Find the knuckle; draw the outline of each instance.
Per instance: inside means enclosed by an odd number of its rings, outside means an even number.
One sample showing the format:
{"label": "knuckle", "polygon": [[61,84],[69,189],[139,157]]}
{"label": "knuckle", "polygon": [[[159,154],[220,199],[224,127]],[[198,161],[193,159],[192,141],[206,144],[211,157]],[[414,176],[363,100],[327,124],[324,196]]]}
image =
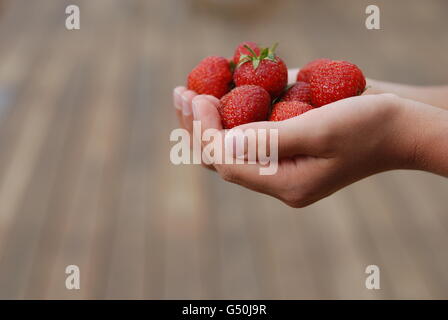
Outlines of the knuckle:
{"label": "knuckle", "polygon": [[381,96],[385,98],[389,98],[393,99],[398,97],[396,94],[392,93],[382,93]]}
{"label": "knuckle", "polygon": [[234,171],[228,166],[221,166],[220,168],[219,166],[218,172],[223,180],[227,181],[228,182],[235,182],[236,180],[236,176]]}
{"label": "knuckle", "polygon": [[297,209],[306,207],[315,202],[309,199],[296,199],[294,200],[289,202],[285,202],[287,205],[293,208]]}
{"label": "knuckle", "polygon": [[305,186],[301,185],[302,186],[297,186],[288,188],[283,194],[281,199],[284,203],[293,208],[302,208],[307,206],[314,202],[316,194],[315,194]]}
{"label": "knuckle", "polygon": [[295,201],[283,201],[285,204],[292,208],[297,209],[302,208],[302,206],[300,205],[301,204]]}
{"label": "knuckle", "polygon": [[399,96],[393,93],[385,93],[378,95],[377,99],[381,99],[378,102],[378,104],[383,106],[391,103],[395,103],[399,98]]}
{"label": "knuckle", "polygon": [[297,199],[293,199],[295,200],[284,200],[283,202],[290,207],[293,208],[297,209],[302,208],[306,206],[306,202],[303,202]]}
{"label": "knuckle", "polygon": [[306,200],[301,192],[298,192],[294,190],[290,190],[285,193],[282,197],[282,201],[289,206],[293,208],[301,208]]}

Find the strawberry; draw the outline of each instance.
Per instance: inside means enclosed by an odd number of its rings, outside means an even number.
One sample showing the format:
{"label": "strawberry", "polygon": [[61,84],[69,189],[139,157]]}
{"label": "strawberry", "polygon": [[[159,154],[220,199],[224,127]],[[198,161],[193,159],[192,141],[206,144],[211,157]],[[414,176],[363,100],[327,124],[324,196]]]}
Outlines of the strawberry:
{"label": "strawberry", "polygon": [[266,120],[269,110],[271,102],[269,93],[261,87],[253,85],[242,85],[244,86],[237,87],[221,98],[218,110],[220,114],[223,126],[226,130],[246,123]]}
{"label": "strawberry", "polygon": [[280,121],[295,117],[300,115],[310,110],[314,109],[312,106],[306,103],[297,101],[290,101],[286,102],[279,102],[274,105],[272,112],[269,118],[269,121]]}
{"label": "strawberry", "polygon": [[260,54],[260,49],[257,44],[253,42],[247,41],[248,42],[243,42],[238,45],[235,51],[233,59],[235,66],[240,62],[240,59],[241,55],[250,55],[250,51],[246,48],[246,46],[250,47],[253,51],[254,52],[258,55]]}
{"label": "strawberry", "polygon": [[324,58],[319,58],[321,59],[316,59],[308,63],[300,69],[300,70],[297,76],[297,81],[309,82],[310,77],[314,69],[319,66],[326,63],[331,61],[331,60]]}
{"label": "strawberry", "polygon": [[308,104],[311,104],[310,88],[310,84],[305,82],[301,81],[297,82],[288,89],[282,97],[280,101],[295,101],[304,102]]}
{"label": "strawberry", "polygon": [[361,70],[354,64],[344,61],[331,61],[316,67],[311,75],[310,81],[311,89],[311,99],[313,106],[318,107],[346,98],[362,94],[366,85],[366,80]]}
{"label": "strawberry", "polygon": [[258,54],[248,46],[244,46],[251,54],[241,56],[240,61],[234,73],[234,77],[233,78],[236,86],[249,85],[257,85],[262,87],[274,98],[278,97],[283,91],[287,83],[288,73],[286,65],[280,58],[275,55],[276,44],[273,48],[266,48],[261,50],[260,54]]}
{"label": "strawberry", "polygon": [[222,57],[214,56],[209,56],[201,61],[190,73],[188,76],[188,89],[194,91],[198,94],[205,94],[212,95],[219,99],[224,95],[230,91],[232,79],[232,74],[228,60]]}

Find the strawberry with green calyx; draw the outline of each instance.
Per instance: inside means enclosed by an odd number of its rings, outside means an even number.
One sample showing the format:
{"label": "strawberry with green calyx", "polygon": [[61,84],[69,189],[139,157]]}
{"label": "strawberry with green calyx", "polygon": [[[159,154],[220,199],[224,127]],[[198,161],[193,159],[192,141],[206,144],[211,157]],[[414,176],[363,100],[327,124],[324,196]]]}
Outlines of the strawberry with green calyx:
{"label": "strawberry with green calyx", "polygon": [[288,74],[287,68],[285,64],[275,53],[276,45],[271,48],[267,48],[261,49],[260,53],[258,54],[247,45],[245,47],[250,54],[242,54],[234,73],[233,79],[236,86],[249,85],[256,85],[262,87],[270,94],[273,99],[280,96],[287,84]]}
{"label": "strawberry with green calyx", "polygon": [[235,50],[235,52],[233,57],[233,61],[236,67],[236,64],[237,66],[240,60],[241,56],[242,55],[249,55],[251,52],[246,48],[249,47],[254,52],[258,55],[260,54],[260,48],[255,42],[247,41],[239,44]]}
{"label": "strawberry with green calyx", "polygon": [[251,61],[255,70],[258,67],[261,60],[266,59],[275,62],[275,51],[278,45],[277,43],[270,48],[264,48],[260,50],[260,49],[257,50],[253,48],[246,44],[243,46],[248,53],[246,54],[241,54],[237,66],[239,66],[245,63],[245,62],[249,62]]}

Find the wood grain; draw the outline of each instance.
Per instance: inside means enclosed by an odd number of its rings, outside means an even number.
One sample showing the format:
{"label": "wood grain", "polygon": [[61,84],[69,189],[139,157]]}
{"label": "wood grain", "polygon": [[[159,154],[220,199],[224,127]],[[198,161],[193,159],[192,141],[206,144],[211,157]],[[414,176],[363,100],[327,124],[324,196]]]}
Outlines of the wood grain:
{"label": "wood grain", "polygon": [[[364,27],[366,1],[351,1],[349,6],[334,1],[304,2],[289,0],[270,1],[253,12],[232,13],[239,2],[228,3],[223,10],[213,1],[112,0],[32,1],[17,0],[5,2],[0,8],[0,93],[4,100],[0,117],[0,298],[47,299],[242,298],[288,299],[339,298],[375,299],[390,298],[448,298],[448,256],[444,243],[448,238],[447,179],[420,172],[389,172],[365,179],[308,208],[292,209],[271,198],[222,181],[213,173],[194,165],[174,166],[169,160],[169,134],[177,125],[171,100],[172,87],[184,83],[188,71],[206,55],[230,55],[239,41],[252,40],[266,44],[280,41],[280,52],[290,67],[297,67],[316,57],[342,58],[356,62],[371,77],[411,83],[431,83],[448,81],[444,66],[448,65],[446,31],[448,23],[444,14],[448,8],[445,1],[377,1],[382,11],[382,31],[367,31]],[[64,7],[75,3],[81,8],[81,31],[66,31]],[[365,267],[372,263],[381,267],[381,290],[371,291],[365,288]],[[65,267],[71,264],[79,265],[81,272],[81,290],[66,290],[65,285]],[[415,50],[417,44],[426,50]]]}

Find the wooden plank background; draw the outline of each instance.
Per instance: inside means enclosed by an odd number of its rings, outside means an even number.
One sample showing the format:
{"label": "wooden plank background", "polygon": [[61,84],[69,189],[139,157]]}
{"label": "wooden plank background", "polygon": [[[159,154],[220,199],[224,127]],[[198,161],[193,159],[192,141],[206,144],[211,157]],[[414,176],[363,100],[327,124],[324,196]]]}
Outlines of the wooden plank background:
{"label": "wooden plank background", "polygon": [[[199,0],[89,0],[0,0],[0,298],[76,299],[81,298],[349,298],[370,299],[393,298],[448,298],[448,217],[447,182],[444,178],[420,172],[389,172],[365,179],[312,206],[300,210],[288,208],[276,200],[221,181],[216,175],[197,166],[173,166],[169,160],[169,132],[177,126],[171,101],[171,88],[183,83],[188,72],[202,57],[212,54],[231,55],[235,45],[245,39],[267,44],[280,41],[280,52],[290,67],[297,67],[316,57],[347,59],[359,64],[369,77],[418,84],[442,83],[448,80],[447,2],[443,1],[376,1],[381,9],[382,31],[368,31],[364,27],[366,1],[260,1],[256,8],[239,8],[236,0],[224,6],[221,1]],[[81,30],[68,32],[65,28],[65,6],[76,3],[81,9]],[[365,267],[371,263],[381,267],[381,290],[372,291],[365,288]],[[81,291],[65,289],[65,267],[72,263],[81,268]]]}

